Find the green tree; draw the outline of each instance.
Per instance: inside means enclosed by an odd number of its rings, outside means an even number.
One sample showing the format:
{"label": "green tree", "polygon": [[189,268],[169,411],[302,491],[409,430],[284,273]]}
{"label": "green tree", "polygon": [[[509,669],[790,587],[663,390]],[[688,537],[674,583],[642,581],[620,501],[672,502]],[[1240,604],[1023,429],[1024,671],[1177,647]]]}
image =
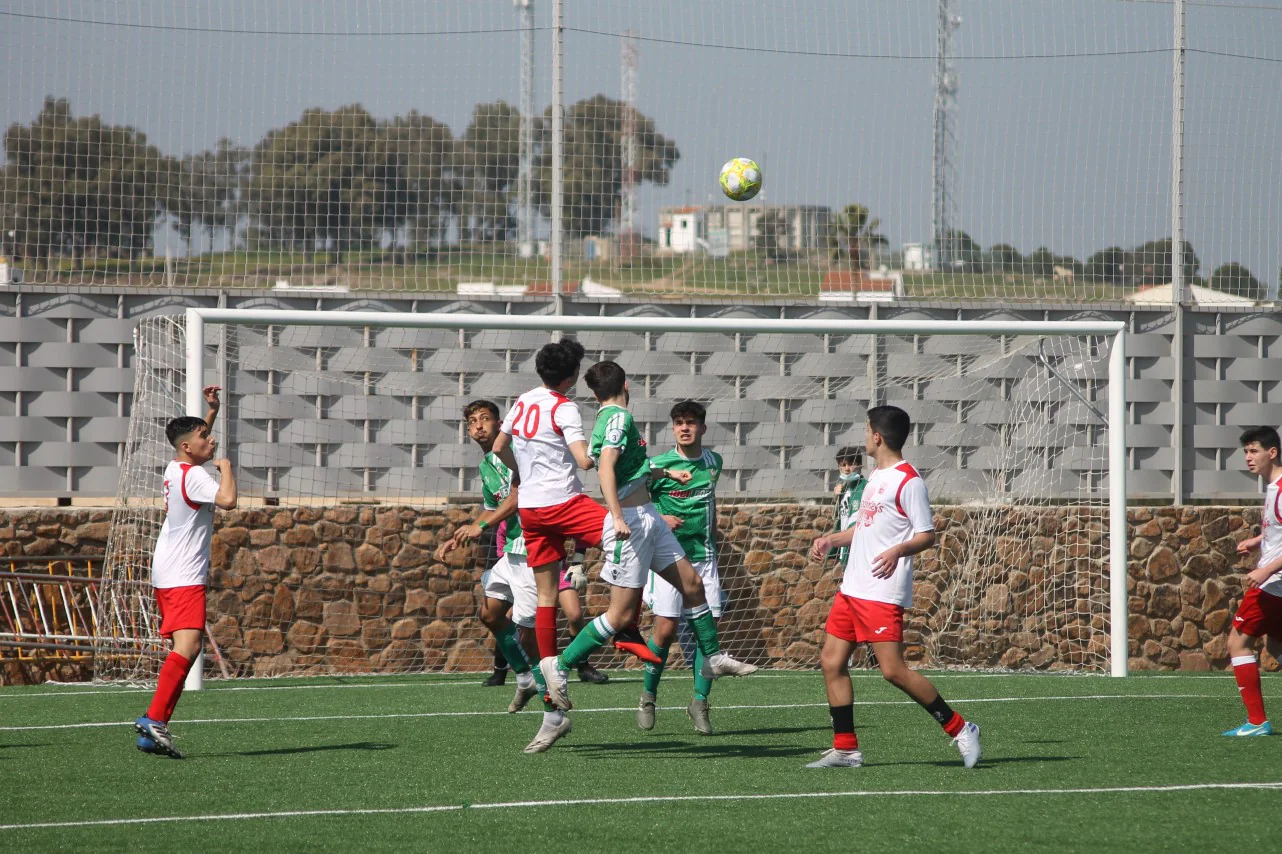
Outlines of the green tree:
{"label": "green tree", "polygon": [[1024,261],[1023,268],[1026,274],[1039,278],[1051,278],[1056,264],[1056,257],[1051,250],[1044,246],[1036,248]]}
{"label": "green tree", "polygon": [[1114,246],[1099,251],[1093,254],[1088,258],[1083,272],[1087,278],[1093,281],[1106,283],[1115,286],[1120,286],[1126,284],[1126,275],[1127,253],[1122,248]]}
{"label": "green tree", "polygon": [[234,232],[240,214],[239,203],[249,152],[227,139],[220,139],[215,150],[185,157],[180,160],[166,158],[165,169],[167,178],[164,182],[162,204],[174,219],[175,228],[191,248],[195,248],[195,231],[206,232],[212,240],[216,231]]}
{"label": "green tree", "polygon": [[1016,248],[1008,244],[995,244],[988,249],[988,267],[995,272],[1012,272],[1020,270],[1024,259]]}
{"label": "green tree", "polygon": [[[599,94],[575,103],[566,110],[563,123],[564,145],[564,176],[563,221],[565,233],[572,238],[605,232],[613,225],[619,214],[624,183],[622,142],[626,104]],[[654,120],[638,112],[633,123],[637,145],[634,179],[637,183],[648,182],[661,186],[667,185],[672,168],[681,156],[676,143],[658,132]],[[537,149],[533,179],[535,200],[544,216],[551,215],[551,113],[549,108],[536,128]]]}
{"label": "green tree", "polygon": [[941,269],[965,272],[976,272],[982,269],[983,255],[982,247],[966,232],[951,228],[941,236],[939,248],[937,246],[939,262]]}
{"label": "green tree", "polygon": [[68,100],[48,97],[36,119],[29,125],[12,124],[4,135],[5,165],[0,172],[0,197],[4,198],[2,230],[15,232],[11,250],[16,256],[40,261],[61,257],[135,257],[153,249],[153,231],[162,212],[160,190],[168,162],[143,134],[131,127],[106,125],[99,116],[74,118]]}
{"label": "green tree", "polygon": [[787,215],[780,209],[766,209],[758,219],[754,232],[754,247],[763,252],[769,261],[782,262],[790,260],[791,256],[788,250],[790,245],[790,229]]}
{"label": "green tree", "polygon": [[359,104],[332,110],[308,109],[300,120],[270,134],[255,148],[246,191],[252,216],[269,245],[305,252],[320,248],[340,253],[373,246],[396,227],[397,204],[389,186],[389,145],[383,127]]}
{"label": "green tree", "polygon": [[[1168,284],[1172,281],[1172,264],[1173,258],[1172,241],[1169,237],[1158,240],[1149,241],[1136,248],[1126,262],[1128,276],[1128,280],[1138,285]],[[1184,241],[1182,254],[1185,281],[1192,283],[1197,277],[1200,262],[1190,242]]]}
{"label": "green tree", "polygon": [[456,143],[448,126],[414,110],[405,116],[395,118],[382,127],[385,162],[383,180],[386,203],[391,207],[390,218],[402,235],[400,242],[419,250],[436,247],[444,242],[451,219],[451,203],[459,183],[454,164]]}
{"label": "green tree", "polygon": [[833,260],[848,260],[855,269],[870,269],[876,252],[889,246],[888,239],[879,231],[881,223],[879,218],[872,217],[868,208],[858,203],[846,205],[830,222],[827,235],[827,240]]}
{"label": "green tree", "polygon": [[503,241],[512,236],[516,226],[516,219],[511,205],[513,192],[519,173],[519,140],[521,117],[517,109],[501,100],[493,103],[479,104],[474,108],[472,119],[457,147],[455,166],[458,182],[455,212],[458,219],[461,237],[465,241]]}
{"label": "green tree", "polygon": [[1268,288],[1252,274],[1250,270],[1240,263],[1232,262],[1221,265],[1214,270],[1208,282],[1208,286],[1215,290],[1260,301],[1268,299]]}

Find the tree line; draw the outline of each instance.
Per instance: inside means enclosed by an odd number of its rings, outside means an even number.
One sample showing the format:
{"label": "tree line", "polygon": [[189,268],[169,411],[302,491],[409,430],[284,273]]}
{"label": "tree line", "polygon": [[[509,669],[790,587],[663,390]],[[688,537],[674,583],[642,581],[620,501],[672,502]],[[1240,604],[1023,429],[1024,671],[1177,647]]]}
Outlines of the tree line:
{"label": "tree line", "polygon": [[[387,120],[376,119],[359,103],[334,110],[309,109],[296,121],[272,131],[251,148],[223,139],[212,150],[178,157],[163,153],[137,128],[107,124],[98,116],[74,116],[67,99],[48,98],[34,122],[10,126],[4,136],[5,162],[0,171],[0,239],[14,256],[38,262],[64,258],[134,258],[154,251],[154,230],[167,218],[194,252],[221,236],[227,246],[300,252],[343,252],[388,247],[424,252],[448,242],[499,242],[516,238],[521,116],[516,108],[502,101],[477,105],[463,134],[417,111]],[[624,128],[630,126],[637,144],[631,182],[664,185],[681,154],[675,142],[658,132],[653,120],[602,94],[572,104],[565,113],[564,226],[569,237],[606,232],[618,218],[626,178],[621,155]],[[551,109],[532,120],[531,195],[541,217],[551,215]]]}

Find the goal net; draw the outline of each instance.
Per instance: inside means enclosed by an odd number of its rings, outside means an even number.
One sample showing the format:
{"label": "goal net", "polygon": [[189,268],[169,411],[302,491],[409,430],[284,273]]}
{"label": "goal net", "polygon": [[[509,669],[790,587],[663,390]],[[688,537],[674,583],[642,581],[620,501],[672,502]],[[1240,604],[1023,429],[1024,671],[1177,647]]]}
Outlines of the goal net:
{"label": "goal net", "polygon": [[[588,350],[584,366],[611,358],[629,372],[633,414],[654,455],[673,447],[668,411],[676,401],[695,399],[708,406],[706,444],[724,460],[717,491],[718,565],[727,598],[721,631],[725,647],[750,661],[776,668],[815,668],[828,609],[843,568],[807,560],[811,540],[834,527],[837,449],[863,446],[867,407],[888,402],[908,410],[915,426],[903,453],[925,476],[937,521],[937,546],[919,558],[906,639],[910,660],[928,666],[1125,671],[1124,578],[1124,516],[1118,514],[1124,448],[1108,424],[1121,409],[1119,323],[703,319],[189,310],[187,317],[159,316],[141,321],[136,332],[136,391],[102,591],[110,641],[97,651],[97,678],[152,679],[164,654],[149,583],[151,555],[162,521],[161,470],[174,453],[163,437],[167,420],[202,409],[200,387],[220,384],[225,402],[213,432],[238,473],[240,507],[217,516],[209,584],[210,673],[236,676],[485,669],[491,662],[491,642],[477,617],[478,581],[489,558],[486,545],[435,559],[437,545],[478,512],[480,451],[464,431],[462,408],[476,398],[494,401],[501,409],[534,384],[533,354],[557,332],[576,337]],[[602,611],[609,590],[597,577],[601,556],[589,549],[586,614]],[[597,408],[581,380],[574,394],[589,430]],[[594,471],[582,474],[589,495],[600,496]]]}

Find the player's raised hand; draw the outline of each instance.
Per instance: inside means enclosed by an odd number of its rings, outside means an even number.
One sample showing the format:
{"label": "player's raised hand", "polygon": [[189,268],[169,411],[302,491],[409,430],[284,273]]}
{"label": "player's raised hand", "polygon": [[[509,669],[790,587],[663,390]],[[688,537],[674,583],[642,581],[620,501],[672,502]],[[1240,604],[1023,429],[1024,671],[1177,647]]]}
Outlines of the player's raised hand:
{"label": "player's raised hand", "polygon": [[827,536],[821,536],[813,541],[812,547],[810,551],[810,557],[812,561],[819,562],[826,560],[827,556],[831,549]]}
{"label": "player's raised hand", "polygon": [[872,562],[872,573],[874,577],[883,579],[891,577],[897,569],[901,554],[901,547],[894,546],[874,558]]}
{"label": "player's raised hand", "polygon": [[620,517],[615,517],[613,520],[613,529],[617,540],[627,540],[631,534],[630,528],[624,520]]}
{"label": "player's raised hand", "polygon": [[693,473],[688,470],[673,470],[669,469],[667,472],[669,478],[683,485],[690,483],[693,478]]}
{"label": "player's raised hand", "polygon": [[221,387],[216,385],[204,387],[203,392],[204,400],[211,409],[219,409],[221,405],[219,394]]}
{"label": "player's raised hand", "polygon": [[233,467],[231,461],[227,458],[223,458],[215,459],[213,462],[214,467],[220,474],[225,476],[233,472]]}
{"label": "player's raised hand", "polygon": [[667,523],[670,528],[675,531],[681,527],[684,521],[684,520],[672,515],[666,514],[662,514],[661,518]]}

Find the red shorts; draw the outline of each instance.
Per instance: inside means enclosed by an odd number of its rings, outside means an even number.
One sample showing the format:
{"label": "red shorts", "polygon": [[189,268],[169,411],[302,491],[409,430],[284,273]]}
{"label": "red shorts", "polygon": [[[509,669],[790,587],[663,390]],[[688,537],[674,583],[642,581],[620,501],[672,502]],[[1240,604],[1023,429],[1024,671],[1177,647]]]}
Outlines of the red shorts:
{"label": "red shorts", "polygon": [[846,641],[858,643],[895,642],[902,641],[904,608],[890,603],[854,598],[838,591],[826,623],[825,629],[827,633]]}
{"label": "red shorts", "polygon": [[160,634],[166,638],[171,638],[175,631],[191,629],[206,630],[206,589],[204,584],[171,588],[155,588],[154,592],[161,614]]}
{"label": "red shorts", "polygon": [[574,539],[587,546],[598,546],[602,540],[604,520],[608,512],[605,508],[584,494],[580,494],[561,504],[538,508],[520,508],[519,515],[527,551],[527,563],[532,568],[559,561],[566,557],[565,540]]}
{"label": "red shorts", "polygon": [[1261,637],[1267,635],[1272,638],[1282,640],[1282,597],[1263,592],[1258,587],[1247,590],[1233,620],[1233,624],[1241,633],[1254,637]]}

